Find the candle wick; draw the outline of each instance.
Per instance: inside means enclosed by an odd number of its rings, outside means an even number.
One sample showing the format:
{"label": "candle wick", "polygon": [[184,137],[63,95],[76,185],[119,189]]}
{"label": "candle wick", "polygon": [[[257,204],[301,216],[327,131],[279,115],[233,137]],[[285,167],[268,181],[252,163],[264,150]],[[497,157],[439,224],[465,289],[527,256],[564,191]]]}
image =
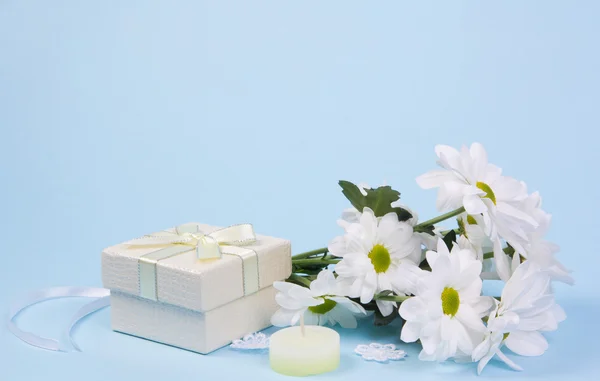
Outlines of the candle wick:
{"label": "candle wick", "polygon": [[305,335],[305,326],[304,317],[304,313],[302,313],[300,317],[300,320],[301,334],[304,338]]}

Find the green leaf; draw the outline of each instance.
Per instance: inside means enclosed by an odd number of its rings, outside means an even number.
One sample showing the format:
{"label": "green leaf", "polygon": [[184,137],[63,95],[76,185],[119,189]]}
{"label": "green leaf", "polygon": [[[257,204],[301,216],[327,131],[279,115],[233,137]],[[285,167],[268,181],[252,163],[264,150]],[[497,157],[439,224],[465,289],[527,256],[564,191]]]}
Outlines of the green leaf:
{"label": "green leaf", "polygon": [[406,221],[413,217],[411,213],[407,210],[400,207],[396,207],[391,209],[397,214],[399,221],[405,222]]}
{"label": "green leaf", "polygon": [[396,201],[400,199],[400,193],[394,190],[389,186],[383,186],[373,189],[367,189],[366,202],[366,206],[372,209],[376,217],[381,217],[393,211],[391,204]]}
{"label": "green leaf", "polygon": [[342,189],[342,192],[348,200],[358,211],[362,212],[366,204],[366,198],[361,192],[358,186],[348,181],[340,180],[339,184]]}
{"label": "green leaf", "polygon": [[444,236],[443,240],[446,245],[448,248],[448,250],[452,250],[453,244],[455,241],[456,243],[456,232],[453,230],[451,230]]}
{"label": "green leaf", "polygon": [[364,207],[368,207],[373,210],[375,217],[381,217],[392,212],[397,214],[399,221],[406,221],[412,217],[412,214],[405,209],[400,207],[392,207],[392,203],[400,199],[400,193],[389,186],[383,186],[373,189],[366,189],[367,196],[362,194],[360,188],[351,182],[342,180],[338,182],[342,188],[342,192],[355,208],[361,212],[363,211]]}

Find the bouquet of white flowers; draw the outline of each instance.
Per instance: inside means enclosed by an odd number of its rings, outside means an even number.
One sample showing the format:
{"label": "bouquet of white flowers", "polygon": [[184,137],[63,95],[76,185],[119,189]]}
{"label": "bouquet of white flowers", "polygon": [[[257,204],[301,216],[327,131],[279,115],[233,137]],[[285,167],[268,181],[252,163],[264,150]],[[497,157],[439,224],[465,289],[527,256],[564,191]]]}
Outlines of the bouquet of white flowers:
{"label": "bouquet of white flowers", "polygon": [[[478,362],[478,374],[494,355],[517,371],[521,369],[502,353],[503,345],[520,356],[538,356],[545,352],[549,344],[540,332],[556,330],[558,323],[565,319],[565,313],[554,299],[552,281],[573,282],[568,270],[554,258],[559,247],[543,239],[552,217],[541,208],[541,199],[538,193],[528,193],[525,183],[503,175],[500,168],[488,163],[486,151],[481,144],[475,143],[459,150],[439,144],[435,149],[441,168],[418,177],[417,182],[423,189],[438,188],[437,209],[445,214],[420,223],[415,212],[399,203],[400,193],[385,185],[377,188],[340,181],[341,190],[353,207],[344,211],[338,223],[344,230],[344,235],[334,238],[327,247],[293,256],[294,274],[285,282],[276,282],[278,309],[271,321],[276,326],[296,325],[302,318],[307,324],[339,324],[347,329],[357,327],[356,317],[374,311],[376,325],[386,325],[400,315],[404,322],[399,336],[403,342],[421,341],[422,349],[418,359],[426,361],[444,361],[448,359]],[[482,296],[483,279],[504,281],[502,295]],[[457,228],[443,230],[437,224],[456,218]]]}

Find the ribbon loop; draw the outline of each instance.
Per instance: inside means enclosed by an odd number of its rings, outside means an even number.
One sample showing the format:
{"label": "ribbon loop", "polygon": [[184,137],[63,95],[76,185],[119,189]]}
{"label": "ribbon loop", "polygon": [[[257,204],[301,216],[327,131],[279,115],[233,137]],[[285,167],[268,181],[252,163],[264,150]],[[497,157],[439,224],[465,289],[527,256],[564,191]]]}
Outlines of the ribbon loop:
{"label": "ribbon loop", "polygon": [[198,225],[194,223],[189,223],[191,224],[183,224],[175,227],[175,233],[178,235],[185,235],[186,233],[191,234],[200,234],[202,233]]}
{"label": "ribbon loop", "polygon": [[[23,341],[33,346],[49,350],[66,352],[70,350],[71,346],[78,350],[78,346],[74,342],[72,338],[72,330],[79,320],[92,313],[109,305],[109,301],[108,297],[110,293],[109,289],[85,287],[54,287],[33,292],[23,296],[12,305],[9,312],[7,326],[10,332]],[[74,317],[64,333],[68,340],[58,340],[42,337],[30,332],[25,331],[19,328],[15,321],[18,314],[25,309],[38,303],[57,298],[63,298],[66,297],[83,297],[97,299],[95,301],[82,307]]]}
{"label": "ribbon loop", "polygon": [[251,244],[256,242],[256,236],[252,224],[239,224],[237,225],[233,225],[223,229],[220,229],[209,234],[209,236],[213,237],[220,245],[243,246]]}

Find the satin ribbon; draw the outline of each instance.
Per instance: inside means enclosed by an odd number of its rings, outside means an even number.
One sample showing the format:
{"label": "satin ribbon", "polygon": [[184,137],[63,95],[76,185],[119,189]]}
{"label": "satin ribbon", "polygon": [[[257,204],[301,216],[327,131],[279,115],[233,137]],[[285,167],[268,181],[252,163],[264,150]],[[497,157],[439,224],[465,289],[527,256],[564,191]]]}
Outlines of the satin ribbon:
{"label": "satin ribbon", "polygon": [[[43,349],[55,351],[68,352],[73,349],[78,351],[82,351],[72,337],[73,330],[80,320],[110,305],[110,290],[102,288],[82,287],[55,287],[35,291],[20,298],[10,307],[7,325],[8,330],[21,340],[30,345]],[[258,263],[258,256],[254,250],[239,247],[256,242],[256,238],[251,224],[234,225],[208,234],[203,234],[195,223],[176,227],[175,232],[165,231],[127,242],[131,246],[168,246],[141,257],[139,261],[140,277],[140,295],[156,301],[156,264],[161,260],[196,249],[197,259],[221,258],[223,254],[235,255],[241,258],[244,281],[244,295],[257,291],[259,286]],[[38,303],[64,297],[83,297],[96,299],[80,308],[74,315],[59,340],[44,337],[20,329],[15,322],[16,317],[24,310]]]}
{"label": "satin ribbon", "polygon": [[256,236],[251,224],[244,224],[234,225],[206,234],[202,232],[197,224],[185,224],[176,227],[174,231],[163,231],[126,242],[132,248],[141,247],[166,246],[138,258],[138,265],[140,284],[139,296],[143,298],[158,301],[157,278],[157,265],[159,261],[195,250],[197,259],[201,260],[221,258],[223,254],[235,255],[241,259],[242,263],[244,296],[259,291],[258,256],[254,250],[239,247],[256,242]]}
{"label": "satin ribbon", "polygon": [[[73,349],[80,351],[79,347],[72,338],[72,331],[79,321],[85,317],[110,305],[110,290],[102,288],[80,287],[55,287],[39,290],[23,296],[11,305],[8,318],[7,326],[8,330],[21,340],[30,345],[47,350],[67,352]],[[85,305],[77,311],[64,331],[62,339],[58,340],[42,337],[30,332],[22,330],[16,324],[15,319],[22,311],[35,304],[58,298],[63,298],[65,297],[78,297],[95,298],[96,300]]]}

